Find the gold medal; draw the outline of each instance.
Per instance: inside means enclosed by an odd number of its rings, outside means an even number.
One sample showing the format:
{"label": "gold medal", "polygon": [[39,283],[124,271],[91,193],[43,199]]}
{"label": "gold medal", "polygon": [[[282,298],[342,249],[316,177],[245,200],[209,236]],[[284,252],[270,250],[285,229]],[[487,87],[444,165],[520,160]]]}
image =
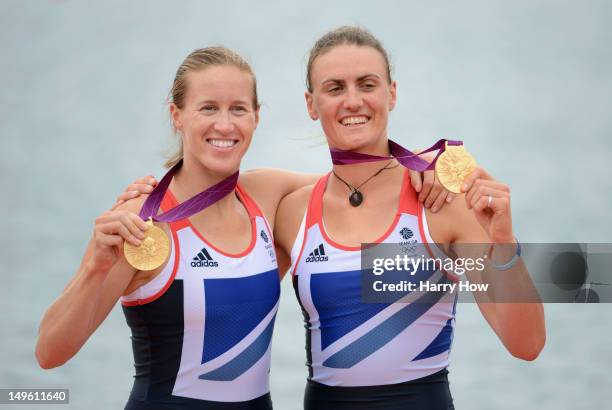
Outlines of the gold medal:
{"label": "gold medal", "polygon": [[124,255],[129,264],[135,268],[142,271],[148,271],[156,269],[164,263],[168,257],[170,252],[170,242],[168,236],[161,228],[154,226],[150,218],[146,223],[151,227],[145,232],[145,237],[139,246],[135,246],[125,241],[124,244]]}
{"label": "gold medal", "polygon": [[465,178],[471,174],[476,167],[476,162],[473,156],[468,153],[462,145],[448,145],[447,142],[445,150],[437,159],[435,167],[436,176],[441,184],[449,191],[455,193],[461,193],[461,187]]}

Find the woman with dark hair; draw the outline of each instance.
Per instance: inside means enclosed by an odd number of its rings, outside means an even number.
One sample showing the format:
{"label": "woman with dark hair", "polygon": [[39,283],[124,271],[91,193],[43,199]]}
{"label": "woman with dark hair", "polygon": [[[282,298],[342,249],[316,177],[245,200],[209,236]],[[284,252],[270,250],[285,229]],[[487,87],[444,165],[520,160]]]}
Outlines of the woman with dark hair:
{"label": "woman with dark hair", "polygon": [[[396,104],[396,83],[392,79],[387,54],[380,42],[366,30],[356,27],[341,27],[322,36],[312,49],[308,60],[306,102],[310,118],[320,121],[332,154],[340,152],[355,161],[335,161],[332,170],[314,185],[302,188],[284,198],[279,206],[275,235],[280,250],[291,257],[293,283],[306,322],[306,345],[309,374],[304,407],[309,410],[374,409],[453,409],[447,377],[455,314],[456,295],[447,291],[411,292],[409,301],[370,304],[362,301],[361,245],[365,243],[400,243],[408,236],[432,250],[432,255],[468,256],[460,243],[490,244],[490,260],[483,275],[499,275],[502,287],[511,292],[516,285],[532,292],[533,285],[520,258],[520,248],[512,229],[509,186],[493,179],[483,168],[476,168],[462,186],[465,200],[456,200],[435,214],[426,210],[418,200],[406,169],[392,159],[387,129],[388,115]],[[479,305],[482,314],[511,354],[525,360],[534,360],[546,343],[542,303],[493,303],[489,300],[480,300]],[[423,273],[431,283],[447,284],[453,274],[438,270]]]}

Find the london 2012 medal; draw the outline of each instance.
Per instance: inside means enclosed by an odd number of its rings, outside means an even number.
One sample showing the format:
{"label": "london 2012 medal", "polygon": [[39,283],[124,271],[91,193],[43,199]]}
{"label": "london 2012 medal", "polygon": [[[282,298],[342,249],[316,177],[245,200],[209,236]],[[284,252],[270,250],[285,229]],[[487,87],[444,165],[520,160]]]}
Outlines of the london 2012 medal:
{"label": "london 2012 medal", "polygon": [[435,166],[436,176],[441,184],[449,191],[455,193],[461,193],[461,189],[464,179],[473,172],[477,165],[473,156],[466,151],[463,145],[452,145],[447,143],[445,150],[437,159]]}
{"label": "london 2012 medal", "polygon": [[124,244],[124,255],[129,264],[135,268],[142,271],[148,271],[153,270],[161,266],[168,258],[170,251],[170,242],[168,236],[161,228],[154,226],[150,218],[146,223],[151,227],[145,232],[145,237],[139,246],[135,246],[125,241]]}

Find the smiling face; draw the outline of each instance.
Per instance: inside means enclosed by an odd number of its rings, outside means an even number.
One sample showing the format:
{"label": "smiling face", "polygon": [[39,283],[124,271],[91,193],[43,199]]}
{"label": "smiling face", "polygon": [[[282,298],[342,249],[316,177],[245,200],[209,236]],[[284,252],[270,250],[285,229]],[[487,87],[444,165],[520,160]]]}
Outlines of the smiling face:
{"label": "smiling face", "polygon": [[219,65],[187,73],[187,88],[182,108],[178,108],[175,104],[171,104],[170,109],[174,126],[182,135],[184,161],[197,161],[204,167],[214,172],[226,174],[236,171],[249,146],[259,118],[259,108],[254,106],[254,91],[252,74],[232,65]]}
{"label": "smiling face", "polygon": [[386,145],[388,114],[394,107],[396,100],[396,82],[389,82],[385,60],[377,50],[369,46],[339,45],[318,56],[312,64],[311,73],[312,92],[306,91],[307,106],[311,119],[320,121],[327,138],[329,146],[345,150],[378,151]]}

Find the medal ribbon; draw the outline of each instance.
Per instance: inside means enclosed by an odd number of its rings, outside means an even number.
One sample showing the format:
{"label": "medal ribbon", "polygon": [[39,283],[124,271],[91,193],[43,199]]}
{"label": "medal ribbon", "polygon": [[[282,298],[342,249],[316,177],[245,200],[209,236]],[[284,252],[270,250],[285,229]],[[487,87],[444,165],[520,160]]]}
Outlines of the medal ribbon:
{"label": "medal ribbon", "polygon": [[[338,165],[345,165],[372,162],[396,158],[404,167],[421,172],[428,170],[433,170],[438,157],[445,151],[446,143],[449,145],[459,146],[463,145],[463,141],[440,139],[433,145],[420,153],[416,154],[405,148],[393,141],[389,140],[389,147],[391,156],[380,156],[361,153],[333,148],[330,149],[333,164]],[[429,162],[419,157],[420,155],[437,150],[438,152],[433,161]]]}
{"label": "medal ribbon", "polygon": [[212,205],[234,190],[237,184],[239,173],[238,171],[216,184],[201,192],[170,210],[161,214],[157,215],[160,206],[164,196],[174,175],[182,164],[182,160],[167,172],[146,200],[139,214],[140,217],[144,220],[151,218],[155,221],[162,222],[172,222],[187,218],[199,212]]}

